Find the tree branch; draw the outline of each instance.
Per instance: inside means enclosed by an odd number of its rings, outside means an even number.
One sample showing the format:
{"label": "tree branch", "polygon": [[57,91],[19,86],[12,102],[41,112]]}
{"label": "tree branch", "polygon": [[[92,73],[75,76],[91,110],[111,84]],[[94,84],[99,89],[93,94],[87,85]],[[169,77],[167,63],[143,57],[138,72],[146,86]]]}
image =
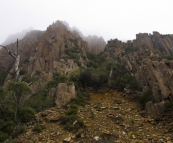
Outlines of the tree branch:
{"label": "tree branch", "polygon": [[12,53],[10,53],[12,52],[8,50],[5,46],[1,45],[0,46],[3,47],[9,54],[10,55],[15,59],[16,59],[16,56]]}

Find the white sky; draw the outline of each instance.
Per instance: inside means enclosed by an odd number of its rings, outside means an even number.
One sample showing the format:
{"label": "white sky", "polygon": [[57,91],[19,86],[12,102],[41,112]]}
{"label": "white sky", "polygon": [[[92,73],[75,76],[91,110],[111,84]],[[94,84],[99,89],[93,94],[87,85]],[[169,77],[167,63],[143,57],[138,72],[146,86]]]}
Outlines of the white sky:
{"label": "white sky", "polygon": [[157,31],[163,34],[173,34],[173,0],[0,0],[0,43],[4,42],[8,35],[14,34],[30,27],[32,27],[37,30],[45,30],[53,21],[60,20],[67,21],[71,27],[76,26],[84,35],[93,34],[101,36],[106,40],[113,39],[117,38],[121,40],[129,40],[134,39],[136,34],[141,32],[142,33],[146,32],[148,33],[152,33],[152,31]]}

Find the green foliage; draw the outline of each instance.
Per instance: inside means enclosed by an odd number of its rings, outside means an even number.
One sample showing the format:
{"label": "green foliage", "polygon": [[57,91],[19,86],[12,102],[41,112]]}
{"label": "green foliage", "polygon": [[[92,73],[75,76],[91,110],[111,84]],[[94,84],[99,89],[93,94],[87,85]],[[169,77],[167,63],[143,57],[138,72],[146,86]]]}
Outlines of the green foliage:
{"label": "green foliage", "polygon": [[173,108],[173,101],[169,102],[164,104],[164,110],[167,111],[172,108]]}
{"label": "green foliage", "polygon": [[66,115],[76,115],[78,112],[78,110],[76,109],[69,109],[66,113]]}
{"label": "green foliage", "polygon": [[109,79],[108,86],[112,88],[118,89],[119,91],[123,91],[125,87],[127,87],[133,90],[141,90],[141,89],[136,80],[135,76],[132,76],[125,68],[125,67],[117,63],[118,64],[109,63],[108,62],[107,67],[109,70],[111,66],[113,70],[112,75],[113,76]]}
{"label": "green foliage", "polygon": [[27,74],[25,73],[27,72],[23,69],[21,69],[19,73],[21,75]]}
{"label": "green foliage", "polygon": [[79,67],[80,66],[79,57],[80,59],[81,48],[77,47],[73,47],[75,48],[65,48],[64,53],[66,54],[65,58],[68,59],[72,59],[76,62],[74,63],[77,63]]}
{"label": "green foliage", "polygon": [[47,94],[51,88],[55,88],[57,87],[59,83],[65,83],[69,84],[69,82],[68,77],[60,74],[56,72],[54,73],[53,74],[53,80],[47,83],[46,87],[45,88],[38,91],[26,101],[25,106],[30,107],[37,111],[38,112],[39,112],[46,109],[54,106],[54,99],[50,97],[47,97]]}
{"label": "green foliage", "polygon": [[40,131],[41,133],[43,129],[42,128],[39,124],[37,124],[33,127],[32,131],[40,133]]}
{"label": "green foliage", "polygon": [[75,69],[67,73],[69,74],[67,76],[70,82],[71,81],[74,83],[76,91],[77,90],[79,90],[81,86],[81,84],[79,80],[80,74],[83,70],[79,68],[77,69]]}
{"label": "green foliage", "polygon": [[13,139],[14,138],[15,138],[19,135],[25,132],[26,130],[26,126],[24,125],[18,125],[15,129],[15,131],[11,134]]}
{"label": "green foliage", "polygon": [[103,64],[104,61],[106,61],[106,56],[102,54],[95,54],[90,52],[86,52],[87,57],[89,60],[89,64],[88,62],[87,67],[90,67],[97,68],[102,64]]}
{"label": "green foliage", "polygon": [[60,123],[63,124],[72,123],[78,119],[79,118],[78,115],[63,115],[65,116],[61,116],[60,119]]}
{"label": "green foliage", "polygon": [[1,142],[5,141],[8,137],[8,134],[6,133],[0,132],[0,142]]}
{"label": "green foliage", "polygon": [[24,81],[27,83],[34,82],[38,80],[38,77],[33,77],[27,76],[23,78],[23,82]]}
{"label": "green foliage", "polygon": [[76,105],[85,106],[88,102],[89,99],[90,101],[90,95],[87,93],[78,93],[78,95],[70,100],[70,105]]}
{"label": "green foliage", "polygon": [[25,101],[27,98],[27,94],[28,96],[31,92],[31,90],[25,83],[21,82],[10,82],[9,84],[8,82],[7,89],[8,91],[10,96],[8,96],[10,97],[8,98],[12,100],[10,101],[12,105],[15,110],[15,114],[14,118],[15,120],[17,116],[18,117],[21,118],[17,115],[19,115],[18,112],[21,111]]}
{"label": "green foliage", "polygon": [[77,97],[71,99],[70,103],[69,101],[70,108],[66,113],[66,114],[60,117],[60,123],[64,125],[64,129],[70,131],[77,131],[81,128],[85,127],[84,123],[81,119],[80,121],[78,114],[77,116],[78,112],[78,106],[81,105],[82,105],[82,106],[86,104],[86,100],[89,100],[89,94],[83,93],[81,93],[77,95]]}
{"label": "green foliage", "polygon": [[32,108],[37,112],[39,112],[54,106],[54,99],[49,97],[47,97],[47,91],[43,90],[39,92],[32,96],[28,99],[26,100],[25,105],[26,107],[30,107]]}
{"label": "green foliage", "polygon": [[172,60],[173,60],[173,56],[163,56],[163,59]]}
{"label": "green foliage", "polygon": [[37,70],[36,69],[35,74],[39,76],[41,73],[41,71]]}
{"label": "green foliage", "polygon": [[20,116],[22,122],[25,122],[23,123],[29,122],[33,117],[34,119],[34,116],[36,112],[34,111],[35,110],[29,107],[24,107],[26,108],[22,109]]}
{"label": "green foliage", "polygon": [[0,126],[0,131],[5,132],[3,133],[11,134],[13,132],[14,122],[12,121],[8,121],[0,120],[1,128]]}
{"label": "green foliage", "polygon": [[137,47],[129,46],[129,47],[125,49],[125,53],[123,54],[127,54],[135,52],[139,50],[139,47]]}
{"label": "green foliage", "polygon": [[149,101],[153,100],[152,93],[151,91],[146,91],[144,92],[143,92],[139,100],[139,101],[143,108],[145,108],[145,104]]}
{"label": "green foliage", "polygon": [[134,138],[138,139],[141,139],[140,135],[138,133],[134,132],[132,133],[131,134],[132,138],[136,137]]}
{"label": "green foliage", "polygon": [[13,137],[9,137],[6,143],[15,143],[13,139],[11,138]]}
{"label": "green foliage", "polygon": [[80,73],[79,80],[81,83],[83,87],[84,87],[91,86],[89,87],[93,86],[97,86],[98,82],[98,80],[97,76],[93,76],[95,75],[89,70],[88,69],[84,70],[84,71]]}
{"label": "green foliage", "polygon": [[24,63],[28,63],[29,62],[29,58],[26,58],[24,61]]}
{"label": "green foliage", "polygon": [[19,82],[13,83],[15,82],[10,82],[7,86],[8,91],[10,91],[14,94],[16,95],[14,96],[21,96],[25,94],[26,96],[26,94],[30,94],[31,93],[31,89],[24,83],[23,82]]}
{"label": "green foliage", "polygon": [[8,66],[7,68],[3,70],[4,69],[1,69],[0,78],[0,86],[3,86],[5,80],[8,74],[11,69],[11,66]]}
{"label": "green foliage", "polygon": [[[64,129],[69,131],[78,131],[81,128],[85,127],[84,122],[82,120],[77,120],[72,124],[71,123],[68,123],[64,127]],[[76,122],[76,123],[75,122]],[[75,123],[75,124],[74,123]]]}

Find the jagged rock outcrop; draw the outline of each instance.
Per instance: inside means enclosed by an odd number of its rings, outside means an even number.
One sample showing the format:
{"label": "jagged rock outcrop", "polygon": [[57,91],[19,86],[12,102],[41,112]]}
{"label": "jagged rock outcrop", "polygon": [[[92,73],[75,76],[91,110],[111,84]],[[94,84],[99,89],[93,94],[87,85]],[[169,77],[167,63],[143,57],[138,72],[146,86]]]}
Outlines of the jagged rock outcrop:
{"label": "jagged rock outcrop", "polygon": [[[153,102],[156,103],[161,103],[164,101],[172,101],[173,99],[173,64],[172,50],[173,44],[173,35],[162,35],[157,32],[153,32],[153,35],[145,33],[143,34],[137,34],[135,40],[124,43],[116,39],[114,40],[108,41],[108,43],[105,50],[108,56],[108,59],[113,60],[116,56],[118,62],[124,65],[129,71],[130,72],[135,75],[138,82],[143,88],[143,90],[151,90],[153,94]],[[157,111],[158,110],[153,108],[157,106],[152,106],[153,111]],[[151,103],[150,106],[151,108]]]}
{"label": "jagged rock outcrop", "polygon": [[[65,25],[58,21],[47,28],[46,32],[42,35],[41,39],[33,49],[33,53],[30,58],[29,61],[28,71],[30,74],[37,70],[48,72],[51,71],[57,68],[54,68],[57,64],[56,60],[57,61],[59,61],[64,55],[65,57],[65,49],[78,47],[82,49],[81,56],[82,54],[84,55],[85,54],[85,50],[88,50],[88,47],[86,42],[82,40],[83,39],[78,36],[74,36],[70,31],[69,32]],[[69,61],[68,60],[67,62],[71,68],[74,67],[78,67],[76,66],[72,66],[72,61],[70,65]]]}
{"label": "jagged rock outcrop", "polygon": [[[34,82],[31,82],[30,85],[35,92],[39,87],[40,89],[44,87],[48,81],[52,80],[52,73],[55,72],[66,75],[69,71],[77,68],[80,66],[86,67],[87,61],[82,57],[86,57],[86,51],[89,50],[87,42],[82,39],[78,33],[74,33],[69,30],[61,21],[57,21],[49,26],[46,31],[40,31],[36,30],[28,32],[23,39],[19,41],[19,49],[21,57],[20,69],[25,73],[21,75],[22,82],[26,77],[30,77],[34,78]],[[10,73],[12,74],[8,74],[6,81],[12,78],[13,69],[12,64],[13,66],[13,60],[3,48],[0,51],[0,73],[2,73],[4,68],[9,68]],[[16,47],[15,43],[6,46],[12,53]],[[49,80],[44,80],[47,82],[42,82],[43,84],[38,85],[41,81],[40,78],[47,78],[47,76]],[[41,75],[37,75],[38,72]],[[39,79],[36,82],[35,79]]]}
{"label": "jagged rock outcrop", "polygon": [[75,97],[76,96],[76,92],[74,84],[67,86],[67,84],[63,83],[59,83],[57,88],[53,88],[49,91],[48,96],[55,98],[55,102],[56,106],[60,107],[61,106],[66,105],[70,100],[70,99]]}

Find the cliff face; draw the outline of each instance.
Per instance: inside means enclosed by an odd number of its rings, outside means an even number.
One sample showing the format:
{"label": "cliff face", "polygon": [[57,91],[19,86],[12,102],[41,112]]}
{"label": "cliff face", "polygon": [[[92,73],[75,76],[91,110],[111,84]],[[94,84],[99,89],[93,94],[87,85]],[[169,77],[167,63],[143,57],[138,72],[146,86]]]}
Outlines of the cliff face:
{"label": "cliff face", "polygon": [[[52,72],[58,72],[65,75],[71,70],[79,67],[80,66],[85,66],[87,61],[83,60],[83,58],[81,58],[86,56],[85,51],[89,50],[87,42],[83,41],[83,39],[78,35],[80,34],[70,32],[67,28],[61,21],[57,21],[48,27],[46,31],[32,31],[27,33],[23,39],[19,41],[19,52],[21,57],[20,66],[20,70],[25,71],[25,74],[21,76],[23,78],[22,79],[27,76],[36,77],[38,76],[37,73],[41,73],[40,75],[45,77],[47,81],[51,80],[52,74]],[[13,60],[9,54],[2,48],[0,52],[0,63],[1,61],[0,67],[11,67],[13,64]],[[7,47],[10,51],[14,52],[16,48],[16,44],[14,43],[7,46]],[[37,82],[44,86],[46,82],[39,81],[40,79]],[[10,79],[11,75],[9,74],[6,80]],[[3,68],[1,68],[0,72],[2,73],[3,72]],[[35,86],[39,86],[40,85],[35,83],[34,82]],[[38,89],[35,87],[33,87],[34,90]]]}
{"label": "cliff face", "polygon": [[141,86],[145,90],[151,90],[153,94],[153,101],[157,103],[159,103],[163,101],[172,100],[173,100],[173,60],[172,62],[173,56],[172,58],[173,54],[172,52],[173,48],[173,35],[162,35],[157,32],[153,32],[152,36],[145,33],[143,34],[137,34],[135,40],[124,43],[116,39],[114,40],[108,41],[108,43],[106,47],[106,52],[110,60],[113,60],[113,58],[117,57],[117,62],[118,62],[124,65],[131,73],[135,75],[137,80]]}
{"label": "cliff face", "polygon": [[78,35],[74,35],[70,32],[67,29],[61,22],[57,22],[47,28],[46,32],[45,32],[37,43],[35,47],[32,47],[32,52],[30,57],[29,60],[28,72],[31,73],[32,73],[37,70],[42,71],[48,72],[57,69],[57,65],[58,66],[64,67],[63,66],[64,63],[70,67],[68,68],[74,68],[78,66],[74,63],[75,62],[69,60],[67,61],[60,61],[60,60],[65,54],[65,50],[68,49],[72,49],[76,47],[79,47],[81,50],[81,55],[84,54],[85,54],[85,50],[89,50],[88,49],[87,43],[82,40]]}

